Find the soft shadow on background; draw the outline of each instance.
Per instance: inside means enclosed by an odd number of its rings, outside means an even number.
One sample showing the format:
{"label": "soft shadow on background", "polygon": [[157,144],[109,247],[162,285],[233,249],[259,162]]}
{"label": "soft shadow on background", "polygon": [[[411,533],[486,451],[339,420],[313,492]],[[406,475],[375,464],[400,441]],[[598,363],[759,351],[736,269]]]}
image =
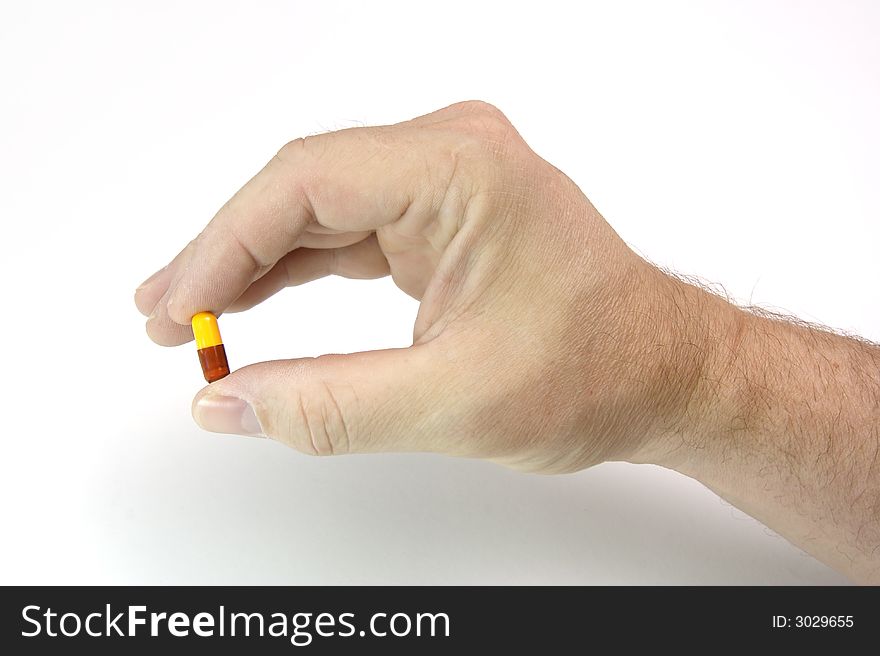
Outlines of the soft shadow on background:
{"label": "soft shadow on background", "polygon": [[[665,470],[614,463],[566,477],[526,476],[484,463],[422,455],[352,456],[333,459],[308,458],[275,443],[196,436],[187,431],[178,437],[168,425],[165,438],[144,434],[142,439],[163,442],[176,457],[161,462],[135,448],[114,459],[114,472],[94,481],[90,521],[106,552],[105,575],[142,582],[340,584],[348,583],[457,584],[677,584],[682,583],[765,584],[840,583],[843,579],[695,484]],[[189,442],[181,449],[174,440]]]}

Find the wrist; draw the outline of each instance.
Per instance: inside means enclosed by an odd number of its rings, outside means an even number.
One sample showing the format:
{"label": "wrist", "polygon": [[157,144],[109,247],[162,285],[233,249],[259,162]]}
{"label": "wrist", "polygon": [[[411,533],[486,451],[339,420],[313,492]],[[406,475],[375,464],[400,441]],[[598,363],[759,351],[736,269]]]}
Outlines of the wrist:
{"label": "wrist", "polygon": [[735,424],[738,375],[741,353],[752,329],[751,322],[756,318],[718,296],[656,270],[660,277],[651,296],[651,316],[655,317],[654,335],[656,356],[649,372],[655,382],[653,386],[656,397],[651,427],[637,450],[627,459],[632,462],[661,465],[693,476],[706,460],[710,460],[717,446],[720,427]]}

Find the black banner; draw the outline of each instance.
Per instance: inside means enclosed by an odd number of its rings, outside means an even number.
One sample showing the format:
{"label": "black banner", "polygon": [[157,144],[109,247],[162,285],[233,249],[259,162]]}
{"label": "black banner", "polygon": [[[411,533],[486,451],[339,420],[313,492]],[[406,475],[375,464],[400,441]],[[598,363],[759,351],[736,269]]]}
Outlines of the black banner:
{"label": "black banner", "polygon": [[59,653],[82,649],[91,654],[140,652],[189,653],[195,648],[224,654],[224,648],[246,653],[336,653],[366,649],[386,653],[449,653],[455,649],[487,646],[550,654],[571,648],[588,650],[600,647],[667,646],[698,650],[792,646],[835,647],[877,644],[880,633],[878,588],[558,587],[475,588],[443,587],[9,587],[0,589],[0,645],[6,654]]}

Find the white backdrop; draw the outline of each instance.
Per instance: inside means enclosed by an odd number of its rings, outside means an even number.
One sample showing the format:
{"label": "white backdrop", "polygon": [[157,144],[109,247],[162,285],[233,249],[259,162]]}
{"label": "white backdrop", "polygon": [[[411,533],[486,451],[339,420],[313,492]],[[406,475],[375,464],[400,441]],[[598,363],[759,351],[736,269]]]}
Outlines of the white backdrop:
{"label": "white backdrop", "polygon": [[[167,350],[149,343],[131,298],[135,287],[190,240],[226,199],[292,137],[354,125],[395,122],[468,98],[485,99],[502,108],[537,152],[571,175],[629,244],[657,263],[722,284],[736,297],[880,340],[878,280],[880,145],[880,5],[872,2],[515,3],[155,2],[4,2],[0,8],[0,156],[3,296],[0,355],[3,407],[0,494],[0,583],[840,583],[846,581],[692,481],[666,470],[613,463],[561,478],[519,474],[485,463],[422,454],[309,458],[272,442],[202,433],[188,416],[192,396],[203,384],[193,345]],[[233,367],[261,360],[407,345],[417,306],[387,280],[362,282],[331,279],[286,291],[251,312],[223,318],[224,337]]]}

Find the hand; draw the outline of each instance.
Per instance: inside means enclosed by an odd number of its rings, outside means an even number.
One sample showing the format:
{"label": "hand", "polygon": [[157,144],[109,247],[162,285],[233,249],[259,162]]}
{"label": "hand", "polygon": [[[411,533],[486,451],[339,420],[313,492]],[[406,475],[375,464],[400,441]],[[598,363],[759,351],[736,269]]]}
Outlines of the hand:
{"label": "hand", "polygon": [[208,431],[266,435],[311,454],[388,451],[428,451],[490,459],[521,469],[544,472],[573,471],[605,460],[637,458],[685,417],[708,352],[705,326],[688,309],[713,303],[707,294],[671,279],[632,253],[569,178],[536,155],[497,109],[481,102],[464,102],[398,125],[345,130],[290,142],[220,210],[203,232],[136,292],[136,305],[146,315],[148,336],[161,345],[177,345],[191,340],[190,318],[199,311],[230,312],[246,310],[285,287],[333,274],[354,278],[376,278],[390,273],[400,289],[421,301],[411,348],[252,364],[201,390],[192,406],[195,420]]}
{"label": "hand", "polygon": [[390,274],[400,288],[421,301],[411,348],[255,364],[241,369],[200,391],[193,405],[194,418],[207,430],[269,436],[310,454],[388,451],[428,451],[490,459],[520,469],[548,473],[574,471],[609,459],[657,463],[693,476],[819,558],[859,580],[876,583],[880,574],[880,471],[877,456],[880,445],[880,349],[870,343],[743,311],[718,297],[669,276],[633,254],[568,178],[534,154],[497,108],[469,101],[396,126],[347,130],[291,142],[218,213],[201,235],[137,291],[136,302],[156,343],[175,346],[191,339],[190,319],[197,311],[243,311],[283,288],[331,274],[363,279]]}

